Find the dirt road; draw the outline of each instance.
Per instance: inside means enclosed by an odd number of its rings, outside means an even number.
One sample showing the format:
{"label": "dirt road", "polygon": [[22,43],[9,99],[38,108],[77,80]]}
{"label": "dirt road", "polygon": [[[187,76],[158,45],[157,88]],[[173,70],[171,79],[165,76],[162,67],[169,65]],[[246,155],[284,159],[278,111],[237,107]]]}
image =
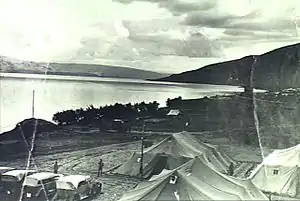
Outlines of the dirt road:
{"label": "dirt road", "polygon": [[[33,157],[30,168],[34,168],[40,171],[53,171],[53,166],[56,159],[59,165],[59,173],[66,174],[81,174],[95,176],[97,175],[98,162],[101,158],[104,162],[104,171],[123,163],[131,155],[133,151],[140,151],[140,142],[138,141],[125,143],[108,145],[73,151],[68,151],[56,153],[55,152],[47,155],[42,155]],[[103,194],[97,196],[93,201],[116,201],[127,191],[134,188],[139,181],[135,179],[122,177],[110,176],[104,176],[100,178],[103,180]],[[219,144],[221,149],[237,160],[246,160],[257,161],[261,160],[260,149],[231,144],[226,138],[215,138],[213,139],[207,136],[201,136],[201,139],[213,144]],[[16,159],[8,161],[0,161],[0,166],[9,166],[19,168],[26,168],[27,160],[25,159]],[[155,143],[161,139],[157,139],[153,142]]]}
{"label": "dirt road", "polygon": [[[58,160],[59,166],[59,173],[66,174],[84,174],[94,176],[96,176],[98,167],[97,165],[100,158],[102,158],[105,164],[104,171],[122,163],[131,155],[131,151],[139,149],[140,144],[137,142],[132,142],[130,143],[116,144],[76,151],[67,152],[48,155],[40,156],[33,157],[30,168],[35,168],[41,171],[53,171],[53,165],[55,160]],[[138,181],[136,179],[132,179],[123,177],[109,176],[100,177],[104,184],[103,189],[103,193],[95,198],[94,201],[114,201],[119,199],[122,194],[130,189],[134,188]],[[0,161],[0,166],[9,166],[19,168],[26,168],[27,161],[23,159],[18,159],[11,161]]]}

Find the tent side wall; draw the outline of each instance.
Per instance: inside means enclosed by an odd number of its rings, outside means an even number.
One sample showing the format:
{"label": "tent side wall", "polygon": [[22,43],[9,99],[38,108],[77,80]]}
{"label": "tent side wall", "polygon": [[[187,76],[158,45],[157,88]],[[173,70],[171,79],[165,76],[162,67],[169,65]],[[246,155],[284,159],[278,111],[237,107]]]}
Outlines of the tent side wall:
{"label": "tent side wall", "polygon": [[[176,157],[166,154],[152,154],[146,153],[144,154],[143,167],[143,176],[146,180],[154,174],[158,174],[161,173],[163,169],[173,170],[174,169],[180,166],[185,163],[189,160],[188,158],[180,157]],[[118,168],[113,171],[115,173],[123,175],[132,176],[139,176],[140,174],[140,161],[138,160],[141,156],[142,155],[138,153],[134,153],[125,163]]]}
{"label": "tent side wall", "polygon": [[251,180],[254,184],[256,186],[261,190],[267,192],[290,196],[295,197],[299,194],[298,190],[299,176],[299,168],[297,167],[290,167],[276,166],[260,165],[259,169],[257,170],[256,170],[255,174],[251,175]]}
{"label": "tent side wall", "polygon": [[162,177],[152,182],[143,182],[139,184],[134,188],[136,189],[131,190],[127,193],[124,194],[119,201],[132,201],[151,200],[155,200],[159,194],[163,189],[168,177]]}
{"label": "tent side wall", "polygon": [[[115,173],[123,175],[132,176],[138,176],[140,173],[140,163],[138,159],[142,156],[138,153],[134,153],[125,163],[118,168],[113,171]],[[144,156],[143,165],[144,169],[147,169],[147,166],[155,159],[156,155],[146,154]]]}
{"label": "tent side wall", "polygon": [[[244,183],[240,182],[238,182],[230,177],[219,172],[211,168],[200,159],[196,157],[195,162],[191,168],[191,175],[205,183],[209,184],[215,188],[220,189],[231,194],[233,194],[237,195],[243,200],[250,200],[254,198],[253,194],[255,194],[259,195],[259,199],[264,200],[267,198],[262,194],[258,194],[254,192],[251,191],[251,188]],[[256,190],[258,190],[257,187]]]}

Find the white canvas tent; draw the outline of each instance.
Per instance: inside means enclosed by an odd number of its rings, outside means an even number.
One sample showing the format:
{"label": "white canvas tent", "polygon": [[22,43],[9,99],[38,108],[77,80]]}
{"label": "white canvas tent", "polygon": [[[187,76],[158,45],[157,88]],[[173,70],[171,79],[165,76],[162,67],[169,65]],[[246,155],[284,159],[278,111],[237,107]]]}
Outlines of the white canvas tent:
{"label": "white canvas tent", "polygon": [[161,201],[182,200],[186,201],[193,200],[193,201],[200,200],[268,200],[264,194],[259,190],[248,180],[242,180],[226,176],[212,169],[202,159],[198,158],[193,159],[172,171],[165,170],[160,175],[154,176],[148,181],[140,183],[135,189],[123,195],[120,201],[140,201],[145,200]]}
{"label": "white canvas tent", "polygon": [[256,186],[262,190],[267,192],[294,197],[300,197],[300,167],[299,169],[300,163],[300,143],[299,145],[286,149],[275,150],[263,160],[263,161],[252,173],[249,177]]}
{"label": "white canvas tent", "polygon": [[186,132],[179,132],[181,133],[176,133],[167,138],[161,142],[145,150],[145,153],[164,153],[169,154],[176,157],[182,157],[193,158],[197,156],[203,156],[204,160],[214,169],[223,173],[228,173],[228,168],[231,163],[235,164],[235,162],[227,155],[223,152],[219,150],[216,146],[202,142]]}
{"label": "white canvas tent", "polygon": [[[200,157],[211,167],[220,172],[227,173],[230,162],[236,163],[225,154],[220,151],[212,145],[203,143],[198,140],[194,137],[185,132],[182,132],[171,135],[159,143],[150,147],[144,151],[143,170],[144,178],[147,178],[155,173],[158,174],[164,169],[172,170],[178,167],[196,156]],[[131,176],[138,176],[140,173],[140,161],[141,155],[139,152],[135,152],[126,162],[119,167],[114,169],[112,172],[114,173]]]}

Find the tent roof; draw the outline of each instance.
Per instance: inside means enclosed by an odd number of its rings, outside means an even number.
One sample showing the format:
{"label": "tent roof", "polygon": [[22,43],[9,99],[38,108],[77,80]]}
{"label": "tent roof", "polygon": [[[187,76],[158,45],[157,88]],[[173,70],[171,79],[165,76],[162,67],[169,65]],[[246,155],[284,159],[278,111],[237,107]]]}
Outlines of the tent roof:
{"label": "tent roof", "polygon": [[[163,168],[171,170],[187,162],[188,160],[197,156],[201,158],[208,165],[212,168],[216,170],[220,171],[224,173],[228,171],[229,164],[234,161],[230,159],[227,155],[218,150],[215,146],[203,143],[199,141],[194,137],[185,132],[180,133],[176,133],[171,136],[166,138],[161,142],[150,147],[146,149],[144,153],[143,168],[143,173],[145,178],[147,178],[153,174],[153,172],[162,171]],[[120,166],[115,169],[114,172],[119,174],[131,176],[138,176],[140,173],[140,161],[141,153],[135,152],[127,161]]]}
{"label": "tent roof", "polygon": [[[123,196],[120,201],[133,200],[206,200],[268,200],[254,185],[251,185],[251,181],[239,181],[226,176],[219,173],[208,166],[199,158],[195,158],[172,171],[166,171],[161,174],[162,175],[154,176],[149,181],[140,183],[136,188]],[[177,182],[171,182],[171,179],[175,179]]]}
{"label": "tent roof", "polygon": [[215,188],[220,189],[228,193],[232,194],[236,194],[243,200],[253,200],[254,198],[259,200],[263,200],[266,198],[262,192],[257,189],[252,182],[248,179],[241,179],[228,176],[217,171],[209,167],[202,159],[197,157],[189,162],[190,164],[186,166],[181,167],[181,170],[187,172],[192,177],[194,177]]}
{"label": "tent roof", "polygon": [[278,166],[293,167],[299,165],[300,165],[300,144],[297,145],[286,149],[279,149],[275,150],[263,160],[263,164],[271,166]]}
{"label": "tent roof", "polygon": [[287,195],[292,197],[299,196],[300,198],[300,193],[298,185],[299,185],[299,178],[298,180],[299,169],[298,168],[300,164],[300,145],[298,145],[285,149],[281,149],[275,150],[265,158],[261,164],[256,167],[253,171],[249,177],[254,184],[262,190],[283,195]]}
{"label": "tent roof", "polygon": [[197,156],[203,156],[209,165],[210,164],[214,168],[218,170],[223,172],[227,172],[228,167],[231,162],[235,163],[231,158],[222,152],[218,150],[217,146],[212,145],[201,142],[196,138],[186,132],[182,132],[180,133],[176,133],[165,139],[159,143],[152,146],[145,150],[145,153],[164,153],[169,154],[175,156],[181,156],[189,158],[193,158]]}

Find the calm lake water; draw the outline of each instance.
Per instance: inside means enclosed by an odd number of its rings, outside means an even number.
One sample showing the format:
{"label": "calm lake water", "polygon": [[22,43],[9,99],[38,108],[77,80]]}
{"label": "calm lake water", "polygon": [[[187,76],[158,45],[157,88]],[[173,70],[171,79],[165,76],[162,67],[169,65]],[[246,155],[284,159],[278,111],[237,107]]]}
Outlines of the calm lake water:
{"label": "calm lake water", "polygon": [[0,79],[1,94],[0,99],[0,133],[7,131],[15,127],[16,123],[31,117],[32,109],[32,91],[35,90],[35,117],[45,119],[51,121],[53,114],[59,111],[70,109],[76,109],[81,107],[85,107],[91,104],[96,107],[103,106],[107,104],[122,103],[131,103],[156,101],[160,103],[160,106],[165,106],[167,98],[175,98],[179,96],[185,99],[198,98],[220,94],[229,93],[237,91],[243,91],[242,88],[226,86],[203,85],[197,84],[168,83],[126,79],[104,78],[99,78],[50,76],[22,75],[9,75],[9,76],[1,74]]}

